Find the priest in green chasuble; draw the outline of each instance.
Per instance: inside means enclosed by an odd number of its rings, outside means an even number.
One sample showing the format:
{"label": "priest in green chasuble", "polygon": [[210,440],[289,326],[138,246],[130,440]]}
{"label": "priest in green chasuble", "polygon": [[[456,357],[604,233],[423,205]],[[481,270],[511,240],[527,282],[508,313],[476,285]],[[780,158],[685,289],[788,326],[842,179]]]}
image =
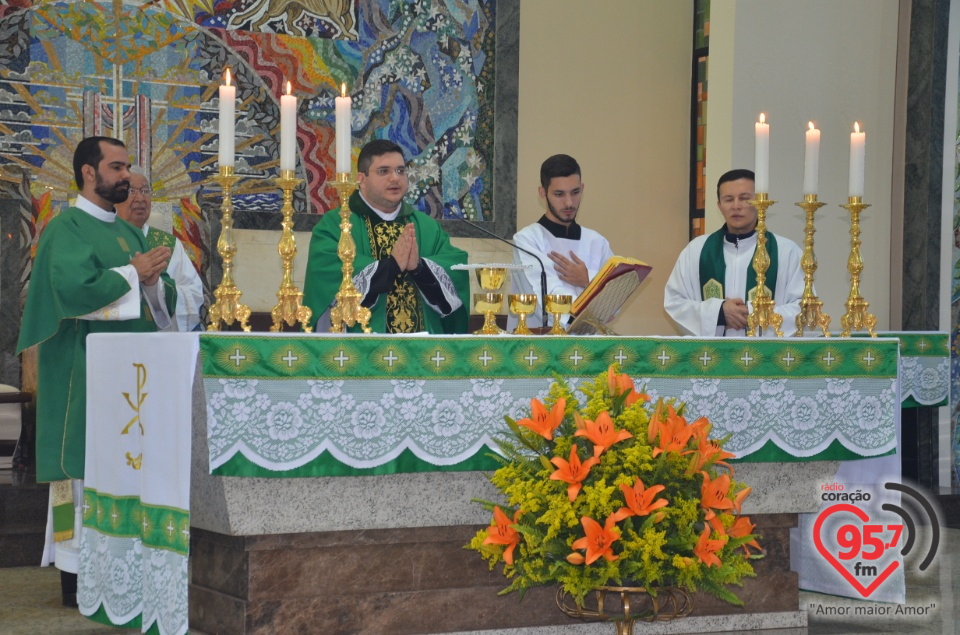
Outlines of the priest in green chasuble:
{"label": "priest in green chasuble", "polygon": [[[682,251],[665,288],[664,308],[685,334],[703,337],[716,336],[745,336],[748,316],[752,306],[752,295],[756,287],[756,276],[752,262],[757,243],[757,210],[750,203],[754,198],[754,172],[737,168],[720,176],[717,188],[718,206],[725,220],[724,226],[712,234],[695,238]],[[767,231],[767,249],[771,263],[766,275],[765,286],[774,300],[774,311],[783,317],[782,332],[788,336],[794,334],[805,284],[801,266],[802,250],[791,240]],[[773,329],[768,327],[762,335],[773,336]]]}
{"label": "priest in green chasuble", "polygon": [[[408,189],[405,161],[401,146],[386,140],[375,140],[363,147],[358,158],[358,189],[349,199],[351,231],[356,247],[353,281],[362,298],[361,304],[371,310],[370,329],[378,333],[466,333],[469,302],[469,279],[466,271],[451,270],[452,265],[467,263],[467,253],[453,246],[438,222],[403,201]],[[329,331],[331,310],[342,281],[342,263],[337,253],[341,221],[338,209],[327,212],[314,228],[310,244],[304,291],[304,303],[313,310],[316,332]],[[361,330],[358,323],[352,330]]]}
{"label": "priest in green chasuble", "polygon": [[[53,532],[48,526],[48,537],[68,541],[79,548],[74,528],[82,498],[86,423],[86,336],[91,333],[118,332],[151,332],[170,327],[176,300],[175,286],[167,276],[161,277],[171,253],[167,247],[148,248],[141,231],[116,216],[114,206],[128,197],[130,171],[129,155],[121,141],[104,137],[90,137],[80,142],[73,157],[75,179],[80,192],[74,205],[63,210],[45,226],[40,237],[33,266],[17,347],[19,351],[38,344],[37,428],[36,435],[37,481],[52,482]],[[60,570],[75,573],[78,550],[67,548],[62,554],[58,545],[55,562]],[[43,560],[45,565],[54,558],[49,539]]]}

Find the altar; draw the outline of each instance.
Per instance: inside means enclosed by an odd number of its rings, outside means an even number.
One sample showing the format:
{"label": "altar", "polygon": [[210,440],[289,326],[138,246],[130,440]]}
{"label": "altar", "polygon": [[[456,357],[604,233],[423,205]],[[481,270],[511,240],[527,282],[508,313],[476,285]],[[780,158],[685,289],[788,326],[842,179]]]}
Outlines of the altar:
{"label": "altar", "polygon": [[[88,461],[123,463],[138,485],[111,494],[116,479],[86,482],[91,511],[84,529],[89,563],[122,550],[119,543],[143,541],[144,553],[180,556],[165,567],[144,567],[140,599],[145,608],[158,601],[150,595],[159,591],[172,610],[144,609],[142,624],[162,623],[161,632],[184,632],[188,625],[205,633],[361,632],[444,633],[487,630],[508,633],[539,625],[557,633],[606,633],[613,627],[572,622],[555,607],[552,589],[534,589],[523,598],[496,595],[507,583],[464,546],[489,516],[472,498],[497,498],[485,475],[506,415],[517,416],[533,397],[543,396],[556,373],[574,385],[616,363],[648,394],[685,400],[689,417],[709,416],[717,436],[733,435],[725,448],[738,454],[737,477],[755,488],[744,509],[756,523],[766,555],[739,593],[747,606],[737,608],[698,594],[695,613],[682,621],[683,632],[805,626],[807,617],[798,604],[797,576],[789,568],[789,531],[800,513],[818,510],[821,484],[831,481],[840,462],[895,453],[900,406],[899,343],[897,339],[708,339],[621,337],[410,337],[225,334],[94,335],[88,339],[89,391],[105,410],[88,413],[88,439],[112,436],[131,418],[108,413],[141,394],[138,416],[145,427],[134,444],[129,434],[112,452],[88,453]],[[139,523],[118,523],[101,505],[122,495],[128,500],[138,486],[144,509],[163,509],[161,516],[129,509]],[[156,501],[152,483],[189,473],[189,491]],[[81,611],[116,617],[110,592],[81,596]],[[113,583],[90,566],[90,589]],[[170,449],[166,457],[146,450],[160,436]],[[646,626],[641,632],[674,632],[681,624]],[[140,451],[142,462],[135,471],[129,459]],[[157,546],[157,535],[179,537]],[[111,550],[95,548],[111,540]]]}

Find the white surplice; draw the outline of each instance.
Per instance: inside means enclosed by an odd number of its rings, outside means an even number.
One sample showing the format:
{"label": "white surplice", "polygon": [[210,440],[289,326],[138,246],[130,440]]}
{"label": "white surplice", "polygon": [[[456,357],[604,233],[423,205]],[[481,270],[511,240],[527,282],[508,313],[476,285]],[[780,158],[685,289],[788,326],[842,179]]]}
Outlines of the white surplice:
{"label": "white surplice", "polygon": [[[715,336],[745,336],[745,330],[728,328],[717,324],[723,300],[719,298],[702,299],[701,290],[704,281],[700,280],[699,270],[700,256],[708,235],[696,237],[685,247],[678,259],[664,290],[664,308],[685,334],[704,337]],[[803,251],[792,241],[777,234],[778,258],[777,281],[774,290],[775,312],[782,316],[783,322],[781,329],[786,336],[792,335],[796,330],[795,320],[800,311],[800,302],[804,288],[804,278],[800,263]],[[747,272],[752,263],[758,235],[754,234],[733,243],[724,239],[723,248],[726,270],[724,285],[724,298],[748,299]],[[773,336],[773,329],[766,328],[763,336]],[[747,302],[750,311],[753,303]]]}
{"label": "white surplice", "polygon": [[[175,243],[166,272],[176,284],[177,296],[175,315],[178,329],[181,332],[193,331],[200,323],[200,308],[204,303],[203,286],[202,281],[179,239],[174,238]],[[145,224],[142,230],[145,237],[149,231],[149,225]]]}
{"label": "white surplice", "polygon": [[[518,231],[513,237],[513,241],[516,245],[539,255],[546,270],[547,286],[547,293],[571,295],[575,299],[585,288],[577,287],[561,280],[548,254],[554,251],[569,259],[571,251],[585,263],[591,281],[607,261],[614,255],[607,240],[597,232],[581,226],[581,238],[577,240],[557,237],[541,224],[534,223]],[[526,269],[512,270],[512,293],[530,293],[538,295],[538,309],[526,318],[529,327],[542,327],[541,314],[542,310],[541,271],[540,264],[530,255],[514,249],[514,263],[527,265]],[[516,325],[517,317],[510,312],[508,320],[508,327],[511,331]],[[548,326],[552,325],[553,317],[548,315]]]}

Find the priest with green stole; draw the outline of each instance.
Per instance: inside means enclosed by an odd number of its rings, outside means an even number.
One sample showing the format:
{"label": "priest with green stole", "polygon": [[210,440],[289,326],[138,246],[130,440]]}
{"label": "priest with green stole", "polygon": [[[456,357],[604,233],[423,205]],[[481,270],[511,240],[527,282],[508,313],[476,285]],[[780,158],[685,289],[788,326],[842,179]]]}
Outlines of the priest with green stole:
{"label": "priest with green stole", "polygon": [[[450,269],[454,265],[467,263],[467,253],[450,245],[450,240],[437,221],[403,201],[408,189],[407,172],[402,148],[389,140],[374,140],[363,147],[358,158],[358,189],[349,199],[351,234],[356,245],[353,282],[361,296],[361,304],[371,310],[370,329],[378,333],[466,333],[469,301],[469,279],[466,271]],[[342,281],[342,263],[337,253],[341,221],[338,209],[327,212],[314,228],[310,244],[304,291],[304,302],[313,312],[316,332],[329,331],[331,310]],[[361,330],[358,323],[352,330]]]}
{"label": "priest with green stole", "polygon": [[130,163],[126,147],[117,139],[90,136],[78,144],[73,161],[76,184],[80,191],[74,205],[63,210],[45,226],[38,241],[19,337],[18,352],[38,344],[37,425],[36,441],[37,481],[50,483],[52,513],[48,515],[47,541],[42,560],[44,566],[53,561],[61,571],[64,605],[76,606],[76,583],[82,515],[86,436],[86,336],[91,333],[148,332],[169,329],[176,301],[175,286],[163,273],[171,253],[167,246],[148,249],[142,231],[116,216],[114,205],[125,201],[129,193]]}
{"label": "priest with green stole", "polygon": [[[718,207],[725,220],[724,226],[713,234],[697,237],[686,246],[679,257],[664,290],[664,308],[685,334],[703,337],[716,336],[745,336],[748,317],[756,287],[756,275],[752,263],[758,240],[756,230],[758,219],[757,209],[749,202],[755,199],[754,172],[737,168],[722,175],[717,184]],[[774,311],[783,317],[782,332],[789,336],[796,332],[796,321],[805,285],[801,262],[803,252],[795,242],[767,230],[766,245],[771,264],[766,273],[765,287],[775,303]],[[767,327],[762,335],[774,335],[772,327]]]}

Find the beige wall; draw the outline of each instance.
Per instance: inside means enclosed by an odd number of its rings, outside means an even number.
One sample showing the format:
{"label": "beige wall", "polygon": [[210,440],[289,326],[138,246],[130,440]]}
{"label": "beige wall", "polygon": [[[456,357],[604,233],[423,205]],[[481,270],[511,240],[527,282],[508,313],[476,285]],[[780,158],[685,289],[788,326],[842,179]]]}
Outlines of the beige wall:
{"label": "beige wall", "polygon": [[677,333],[663,310],[663,287],[688,236],[689,142],[693,10],[691,2],[619,0],[585,3],[581,0],[524,0],[521,4],[518,169],[518,228],[536,221],[544,210],[537,194],[540,163],[551,154],[567,153],[579,160],[586,186],[578,220],[608,238],[615,253],[639,258],[652,265],[654,271],[612,327],[624,335]]}
{"label": "beige wall", "polygon": [[[889,267],[897,36],[899,1],[890,0],[712,0],[711,15],[707,182],[714,183],[727,168],[754,166],[754,123],[759,113],[764,112],[771,127],[770,154],[770,197],[779,202],[768,210],[768,226],[803,246],[805,213],[793,204],[802,199],[804,132],[810,119],[821,129],[820,200],[828,204],[816,214],[817,291],[836,331],[850,287],[846,264],[850,249],[849,213],[837,206],[848,201],[849,134],[856,119],[866,133],[865,201],[872,205],[861,215],[863,271],[860,290],[878,320],[878,328],[888,328],[891,291]],[[723,221],[715,205],[708,205],[707,230],[717,229]]]}

